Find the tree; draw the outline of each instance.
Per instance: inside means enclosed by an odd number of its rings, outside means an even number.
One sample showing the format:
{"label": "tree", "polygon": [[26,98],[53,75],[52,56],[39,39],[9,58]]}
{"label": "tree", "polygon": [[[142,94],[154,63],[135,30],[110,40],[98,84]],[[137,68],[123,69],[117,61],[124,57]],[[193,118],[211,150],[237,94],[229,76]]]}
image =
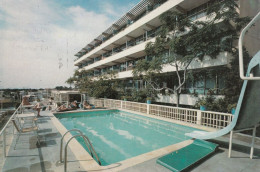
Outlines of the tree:
{"label": "tree", "polygon": [[[172,11],[168,11],[160,16],[162,26],[159,34],[156,38],[155,42],[149,42],[146,46],[145,50],[147,55],[152,60],[139,60],[132,74],[136,77],[142,78],[156,90],[160,91],[166,89],[172,92],[176,95],[177,102],[177,106],[179,106],[180,99],[180,95],[182,92],[182,88],[186,82],[187,76],[191,71],[189,68],[191,63],[196,60],[198,61],[202,61],[205,55],[215,58],[221,52],[226,51],[232,53],[237,49],[232,44],[233,41],[237,39],[239,32],[244,25],[248,23],[249,19],[248,17],[240,18],[237,11],[238,5],[232,0],[227,0],[219,2],[215,1],[207,11],[207,21],[191,21],[186,14],[179,13]],[[162,70],[165,65],[170,65],[176,72],[176,79],[174,88],[168,88],[166,85],[156,82],[156,78],[161,77]]]}
{"label": "tree", "polygon": [[80,71],[75,71],[74,75],[67,80],[66,82],[69,83],[75,83],[75,87],[79,89],[81,93],[87,93],[89,96],[99,98],[105,98],[103,97],[110,98],[118,98],[117,83],[117,82],[113,80],[115,77],[115,72],[109,72],[106,74],[95,78],[88,72],[84,70]]}
{"label": "tree", "polygon": [[74,78],[73,77],[69,77],[71,78],[67,79],[66,83],[70,85],[70,88],[73,83],[74,85]]}

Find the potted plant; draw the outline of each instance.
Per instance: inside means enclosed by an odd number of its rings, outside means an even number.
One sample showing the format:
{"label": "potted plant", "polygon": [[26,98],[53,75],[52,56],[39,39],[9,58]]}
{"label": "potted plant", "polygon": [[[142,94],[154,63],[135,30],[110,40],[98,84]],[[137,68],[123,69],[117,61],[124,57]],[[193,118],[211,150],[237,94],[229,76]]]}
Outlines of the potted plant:
{"label": "potted plant", "polygon": [[147,104],[151,104],[152,97],[151,99],[151,97],[147,97],[146,100],[147,100]]}
{"label": "potted plant", "polygon": [[127,96],[122,96],[121,99],[125,101],[127,101]]}
{"label": "potted plant", "polygon": [[206,99],[204,98],[200,99],[199,99],[197,103],[198,103],[199,106],[201,111],[206,111],[207,109],[206,105],[207,105]]}
{"label": "potted plant", "polygon": [[229,104],[227,108],[228,112],[231,112],[232,115],[236,114],[235,113],[236,108],[237,104],[235,103],[233,104]]}

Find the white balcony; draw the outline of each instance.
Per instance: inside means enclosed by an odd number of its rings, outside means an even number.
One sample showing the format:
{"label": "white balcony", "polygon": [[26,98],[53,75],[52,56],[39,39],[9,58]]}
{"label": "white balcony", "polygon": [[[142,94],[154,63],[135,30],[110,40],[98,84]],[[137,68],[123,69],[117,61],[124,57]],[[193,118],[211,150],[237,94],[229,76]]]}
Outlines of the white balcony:
{"label": "white balcony", "polygon": [[118,53],[108,57],[83,68],[83,69],[87,71],[90,70],[98,68],[104,68],[101,66],[110,66],[124,62],[130,59],[133,59],[138,58],[145,55],[145,54],[144,50],[147,43],[148,42],[154,42],[155,40],[155,38],[153,38],[151,39],[134,46],[127,49]]}
{"label": "white balcony", "polygon": [[[215,59],[211,59],[209,56],[205,56],[202,62],[197,60],[195,60],[190,64],[189,69],[196,69],[212,67],[223,66],[229,64],[230,58],[232,58],[231,54],[227,52],[223,52],[219,54]],[[133,77],[132,70],[127,70],[129,71],[119,72],[116,76],[117,79],[129,78]],[[177,69],[173,66],[169,65],[165,65],[163,68],[162,73],[171,72],[175,72],[176,70]]]}

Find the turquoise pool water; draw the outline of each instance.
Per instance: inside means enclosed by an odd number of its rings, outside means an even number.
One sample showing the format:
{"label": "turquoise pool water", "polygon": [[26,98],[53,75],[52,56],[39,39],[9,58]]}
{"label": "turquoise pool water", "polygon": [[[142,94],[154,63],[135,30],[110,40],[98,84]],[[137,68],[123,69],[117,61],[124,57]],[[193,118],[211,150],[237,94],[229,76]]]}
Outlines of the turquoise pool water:
{"label": "turquoise pool water", "polygon": [[[105,111],[85,112],[57,114],[55,115],[68,130],[75,128],[80,129],[91,141],[101,161],[102,167],[111,164],[136,156],[161,148],[187,140],[191,139],[183,134],[194,130],[194,128],[184,126],[150,118],[118,110],[107,110]],[[78,139],[78,140],[87,151],[86,147],[83,143],[83,139]]]}

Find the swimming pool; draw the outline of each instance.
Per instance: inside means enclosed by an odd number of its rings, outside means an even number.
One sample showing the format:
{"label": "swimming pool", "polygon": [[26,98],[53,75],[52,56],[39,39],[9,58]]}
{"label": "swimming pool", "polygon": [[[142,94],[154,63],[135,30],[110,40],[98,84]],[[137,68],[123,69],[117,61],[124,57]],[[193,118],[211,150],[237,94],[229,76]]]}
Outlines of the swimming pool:
{"label": "swimming pool", "polygon": [[[101,161],[102,166],[108,165],[155,150],[190,139],[190,137],[185,136],[184,133],[193,131],[193,128],[159,120],[135,114],[118,110],[107,110],[103,111],[83,112],[73,113],[54,114],[66,128],[68,130],[76,128],[82,131],[91,141]],[[84,148],[88,151],[87,147],[83,143],[83,139],[77,139]]]}

